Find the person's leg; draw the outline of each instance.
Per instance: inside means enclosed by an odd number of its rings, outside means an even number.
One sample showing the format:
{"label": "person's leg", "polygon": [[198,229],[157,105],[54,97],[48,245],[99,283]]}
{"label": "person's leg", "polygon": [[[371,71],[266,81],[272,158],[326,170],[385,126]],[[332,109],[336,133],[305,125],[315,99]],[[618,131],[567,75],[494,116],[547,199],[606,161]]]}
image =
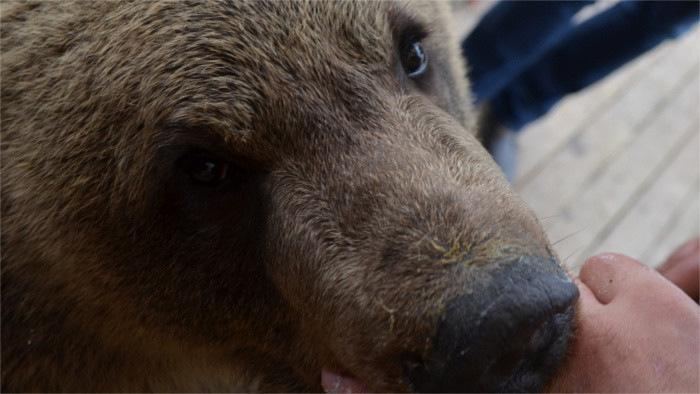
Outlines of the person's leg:
{"label": "person's leg", "polygon": [[491,101],[491,108],[495,115],[505,126],[515,131],[546,113],[557,101],[567,94],[578,91],[602,78],[629,61],[652,48],[667,38],[673,38],[684,32],[698,20],[698,1],[681,2],[669,1],[624,1],[576,26],[552,48],[524,71],[495,97]]}
{"label": "person's leg", "polygon": [[518,1],[501,1],[485,14],[476,27],[462,43],[462,49],[469,65],[469,74],[476,103],[488,100],[522,70],[531,64],[571,26],[571,19],[579,10],[592,1],[564,1],[542,2]]}

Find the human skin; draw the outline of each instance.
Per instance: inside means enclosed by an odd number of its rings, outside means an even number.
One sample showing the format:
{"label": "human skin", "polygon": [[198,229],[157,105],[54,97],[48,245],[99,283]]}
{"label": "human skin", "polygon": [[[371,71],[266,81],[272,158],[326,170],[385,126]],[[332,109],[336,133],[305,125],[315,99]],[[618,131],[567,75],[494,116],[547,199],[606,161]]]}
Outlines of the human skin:
{"label": "human skin", "polygon": [[699,280],[700,276],[700,238],[696,238],[687,242],[675,251],[662,265],[657,268],[657,271],[680,288],[693,299],[698,302],[699,298],[700,288]]}
{"label": "human skin", "polygon": [[[631,258],[618,254],[606,253],[592,257],[586,261],[577,280],[581,296],[579,306],[579,322],[571,354],[547,390],[555,392],[698,392],[700,388],[700,308],[690,296],[698,293],[699,239],[694,239],[681,247],[656,271]],[[323,371],[322,382],[325,392],[371,392],[357,380],[340,376],[330,371]]]}
{"label": "human skin", "polygon": [[631,258],[616,254],[602,254],[590,258],[582,267],[578,285],[581,292],[580,319],[571,357],[566,362],[548,389],[557,392],[697,392],[700,388],[698,371],[700,367],[700,308],[686,293],[656,271]]}

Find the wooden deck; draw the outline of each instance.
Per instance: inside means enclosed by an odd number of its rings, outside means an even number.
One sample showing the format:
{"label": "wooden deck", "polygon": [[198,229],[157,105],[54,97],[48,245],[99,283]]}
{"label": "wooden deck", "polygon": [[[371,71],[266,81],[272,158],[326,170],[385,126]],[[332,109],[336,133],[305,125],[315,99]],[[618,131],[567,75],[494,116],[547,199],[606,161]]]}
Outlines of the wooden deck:
{"label": "wooden deck", "polygon": [[[539,217],[560,257],[576,272],[588,256],[605,251],[623,253],[653,266],[660,264],[670,252],[682,243],[700,234],[700,101],[700,28],[696,27],[677,40],[668,41],[594,85],[561,101],[548,115],[522,130],[518,137],[518,166],[514,186]],[[462,37],[493,2],[455,3],[455,33]]]}

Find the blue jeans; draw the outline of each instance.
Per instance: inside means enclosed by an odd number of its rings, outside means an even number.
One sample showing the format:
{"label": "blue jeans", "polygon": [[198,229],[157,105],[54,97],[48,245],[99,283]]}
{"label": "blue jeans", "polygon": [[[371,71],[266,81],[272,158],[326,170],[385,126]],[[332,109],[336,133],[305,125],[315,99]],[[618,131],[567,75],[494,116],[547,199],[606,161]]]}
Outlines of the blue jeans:
{"label": "blue jeans", "polygon": [[463,53],[470,66],[469,74],[476,103],[489,102],[493,113],[505,126],[515,131],[545,114],[553,105],[567,94],[578,91],[601,79],[624,64],[669,38],[674,38],[685,32],[698,20],[700,2],[696,1],[623,1],[577,25],[571,19],[582,8],[594,1],[551,1],[541,2],[501,1],[488,12],[462,44]]}

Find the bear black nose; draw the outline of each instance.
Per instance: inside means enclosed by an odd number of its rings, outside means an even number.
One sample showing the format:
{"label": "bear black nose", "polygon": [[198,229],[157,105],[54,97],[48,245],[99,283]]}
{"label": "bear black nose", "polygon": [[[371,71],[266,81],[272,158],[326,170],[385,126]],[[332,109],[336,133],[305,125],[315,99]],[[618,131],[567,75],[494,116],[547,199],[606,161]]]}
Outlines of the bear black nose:
{"label": "bear black nose", "polygon": [[493,264],[482,270],[485,285],[450,301],[435,336],[432,349],[423,355],[408,353],[402,357],[403,373],[415,390],[421,392],[526,392],[541,391],[551,378],[563,358],[574,321],[574,305],[579,295],[578,289],[552,257],[539,257],[527,256],[510,261]]}

